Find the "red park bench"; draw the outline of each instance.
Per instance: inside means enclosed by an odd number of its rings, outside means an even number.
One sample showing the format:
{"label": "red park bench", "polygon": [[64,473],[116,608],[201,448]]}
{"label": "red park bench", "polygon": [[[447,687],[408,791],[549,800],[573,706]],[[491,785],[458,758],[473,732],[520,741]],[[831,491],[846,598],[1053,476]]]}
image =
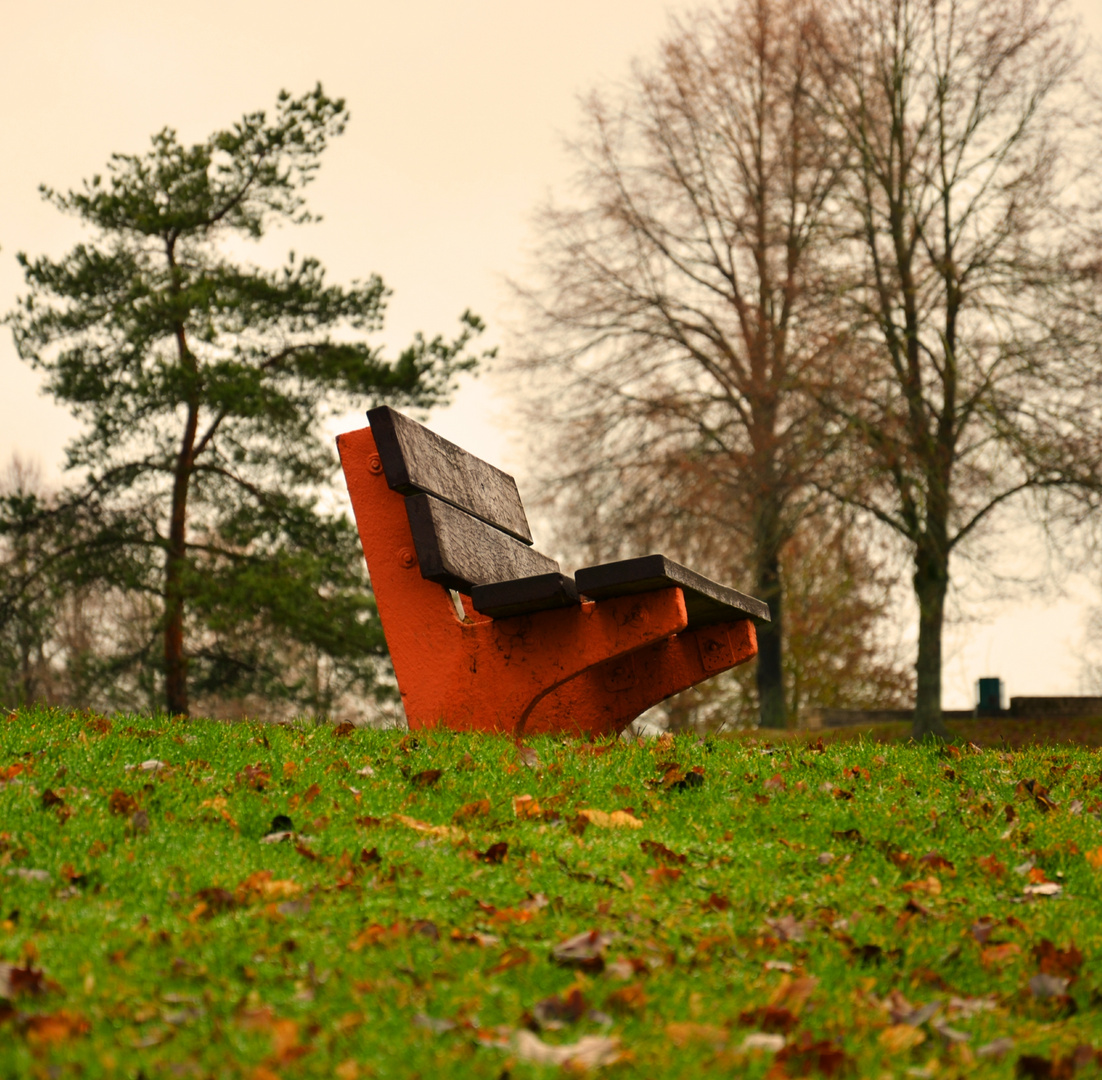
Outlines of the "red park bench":
{"label": "red park bench", "polygon": [[709,580],[658,554],[588,567],[570,577],[561,573],[558,563],[535,550],[522,502],[513,478],[385,405],[368,412],[369,427],[339,436],[338,448],[378,608],[410,729],[444,727],[521,735],[556,732],[595,736],[617,733],[641,713],[668,697],[757,655],[754,619],[769,620],[765,603]]}

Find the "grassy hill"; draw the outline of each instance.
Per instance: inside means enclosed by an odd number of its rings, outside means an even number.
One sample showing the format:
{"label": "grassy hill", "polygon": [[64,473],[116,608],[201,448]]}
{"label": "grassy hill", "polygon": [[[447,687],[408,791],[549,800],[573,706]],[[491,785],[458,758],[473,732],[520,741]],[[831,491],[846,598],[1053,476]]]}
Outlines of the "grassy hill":
{"label": "grassy hill", "polygon": [[501,738],[78,715],[28,710],[0,719],[0,1075],[172,1077],[529,1077],[588,1067],[614,1076],[671,1077],[706,1072],[752,1076],[1067,1076],[1097,1068],[1095,1047],[1102,1048],[1102,761],[1090,747],[1048,745],[1012,751],[849,742],[665,739],[634,745],[539,739],[521,747]]}

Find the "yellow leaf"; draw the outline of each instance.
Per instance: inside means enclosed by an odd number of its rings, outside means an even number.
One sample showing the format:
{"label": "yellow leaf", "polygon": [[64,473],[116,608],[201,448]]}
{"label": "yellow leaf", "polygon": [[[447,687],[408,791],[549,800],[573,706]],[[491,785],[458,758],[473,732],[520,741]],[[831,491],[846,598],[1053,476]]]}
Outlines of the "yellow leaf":
{"label": "yellow leaf", "polygon": [[1102,847],[1098,847],[1085,853],[1085,857],[1089,865],[1094,869],[1102,869]]}
{"label": "yellow leaf", "polygon": [[433,825],[402,814],[393,814],[393,820],[416,831],[430,835],[453,840],[465,840],[467,835],[465,830],[454,826],[442,825]]}
{"label": "yellow leaf", "polygon": [[903,1052],[919,1045],[925,1041],[926,1037],[922,1030],[909,1024],[897,1024],[884,1029],[881,1033],[878,1040],[881,1046],[891,1052]]}
{"label": "yellow leaf", "polygon": [[584,819],[590,824],[605,828],[624,828],[641,829],[643,824],[640,820],[625,811],[614,811],[610,814],[600,810],[592,809],[580,809],[577,817]]}

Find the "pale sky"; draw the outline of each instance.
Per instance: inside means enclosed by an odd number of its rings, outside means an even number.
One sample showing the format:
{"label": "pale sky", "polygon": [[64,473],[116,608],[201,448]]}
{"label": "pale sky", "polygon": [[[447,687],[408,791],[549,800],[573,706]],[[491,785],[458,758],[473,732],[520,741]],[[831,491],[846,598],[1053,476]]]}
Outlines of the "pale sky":
{"label": "pale sky", "polygon": [[[281,87],[300,94],[321,80],[329,94],[346,97],[353,117],[345,135],[332,143],[307,198],[324,222],[278,233],[268,250],[277,257],[288,249],[319,256],[336,282],[379,272],[394,291],[385,339],[398,347],[416,330],[450,333],[467,306],[488,321],[487,345],[497,343],[510,312],[506,276],[524,276],[532,210],[549,193],[562,192],[571,170],[561,144],[577,127],[577,95],[624,78],[633,57],[650,58],[672,14],[689,6],[656,0],[560,0],[553,4],[516,0],[429,0],[292,3],[287,0],[193,0],[185,5],[113,0],[36,5],[0,0],[0,145],[4,148],[0,214],[0,311],[7,311],[23,288],[15,253],[62,255],[82,234],[77,225],[41,201],[36,190],[42,181],[65,191],[102,169],[112,152],[144,153],[150,134],[169,124],[189,143],[255,109],[271,107]],[[976,677],[1001,674],[1011,694],[1080,692],[1084,612],[1100,599],[1088,581],[1073,581],[1066,596],[1031,601],[1022,593],[1002,603],[965,588],[957,606],[963,619],[946,637],[946,707],[969,707]],[[0,332],[0,468],[16,452],[39,463],[48,480],[60,481],[64,443],[77,431],[73,419],[38,393],[38,377],[18,359],[7,332]],[[526,479],[510,405],[491,374],[465,386],[451,409],[432,418],[435,429]],[[1102,5],[1075,0],[1087,32],[1102,40]],[[1028,543],[1015,533],[1007,545],[1019,551]]]}

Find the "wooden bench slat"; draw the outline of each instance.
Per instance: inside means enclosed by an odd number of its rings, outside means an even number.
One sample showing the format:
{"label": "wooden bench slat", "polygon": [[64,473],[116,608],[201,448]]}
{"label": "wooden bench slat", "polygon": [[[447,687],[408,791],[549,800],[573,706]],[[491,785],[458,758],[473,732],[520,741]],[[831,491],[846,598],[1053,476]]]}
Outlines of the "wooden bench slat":
{"label": "wooden bench slat", "polygon": [[575,581],[580,593],[595,600],[655,590],[675,585],[683,589],[690,628],[734,619],[747,614],[766,622],[770,620],[768,606],[759,600],[718,584],[661,555],[649,555],[580,569],[575,575]]}
{"label": "wooden bench slat", "polygon": [[496,528],[446,502],[424,493],[406,497],[405,505],[422,577],[469,595],[473,586],[549,573],[559,573],[559,564]]}
{"label": "wooden bench slat", "polygon": [[472,603],[476,611],[496,619],[575,605],[580,603],[578,590],[572,578],[560,573],[548,573],[511,580],[476,586],[471,591]]}
{"label": "wooden bench slat", "polygon": [[527,544],[532,545],[532,535],[514,478],[386,405],[370,410],[367,414],[389,488],[406,495],[425,493],[451,504]]}

